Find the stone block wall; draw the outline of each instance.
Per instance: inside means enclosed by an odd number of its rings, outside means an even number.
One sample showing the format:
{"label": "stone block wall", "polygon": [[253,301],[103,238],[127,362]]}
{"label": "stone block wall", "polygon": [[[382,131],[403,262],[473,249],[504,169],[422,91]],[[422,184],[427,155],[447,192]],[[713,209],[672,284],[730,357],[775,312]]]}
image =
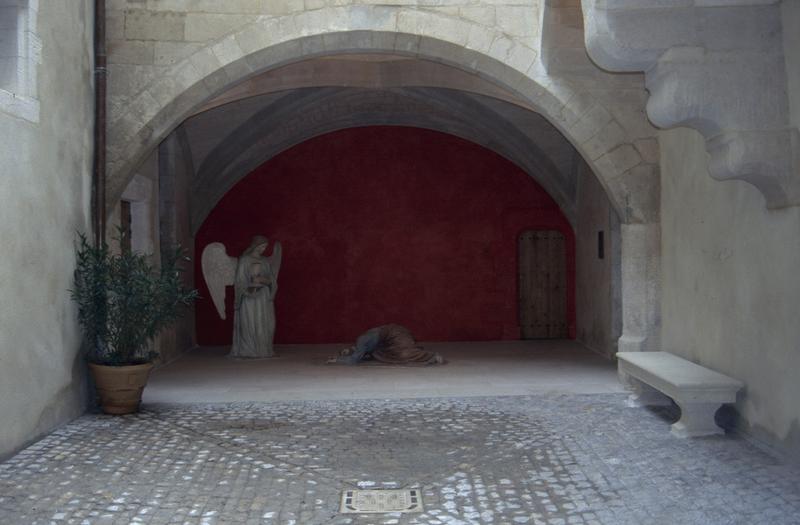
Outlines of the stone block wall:
{"label": "stone block wall", "polygon": [[[532,52],[531,62],[538,46],[539,20],[539,0],[483,0],[478,3],[468,0],[392,0],[388,1],[360,0],[275,0],[177,1],[111,0],[108,5],[108,37],[112,109],[134,98],[142,83],[152,79],[202,49],[257,22],[279,21],[286,26],[286,20],[292,22],[290,26],[271,29],[300,36],[319,29],[309,25],[333,22],[331,30],[367,25],[367,19],[391,19],[390,29],[415,31],[415,27],[424,19],[419,13],[429,13],[437,15],[432,21],[447,30],[448,22],[455,31],[461,28],[453,21],[462,20],[487,28],[497,28],[505,37],[504,41],[496,40],[496,47],[511,47],[515,41],[525,44]],[[364,20],[348,20],[344,8],[360,6],[356,16]],[[327,11],[331,8],[338,9],[339,20],[331,20]]]}
{"label": "stone block wall", "polygon": [[589,348],[612,359],[617,350],[617,341],[621,334],[620,259],[620,229],[619,220],[608,200],[602,187],[584,161],[578,160],[576,164],[578,183],[576,238],[577,306],[577,340]]}
{"label": "stone block wall", "polygon": [[[542,65],[543,0],[381,0],[231,0],[224,2],[201,2],[154,0],[112,0],[109,5],[110,136],[109,143],[110,192],[113,199],[121,193],[134,170],[149,152],[200,105],[234,84],[262,71],[295,60],[328,54],[354,52],[397,53],[448,63],[496,82],[541,112],[573,141],[599,176],[625,222],[657,222],[657,172],[655,131],[644,116],[645,91],[641,75],[612,76],[586,62],[583,70],[550,76]],[[572,45],[579,45],[581,24],[572,24]],[[555,2],[566,5],[576,15],[574,2]]]}

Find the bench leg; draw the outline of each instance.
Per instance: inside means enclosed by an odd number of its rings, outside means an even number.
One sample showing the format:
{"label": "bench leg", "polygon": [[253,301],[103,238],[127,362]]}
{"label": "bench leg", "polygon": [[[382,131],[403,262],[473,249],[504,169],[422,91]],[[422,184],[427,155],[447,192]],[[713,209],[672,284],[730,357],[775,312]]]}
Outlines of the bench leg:
{"label": "bench leg", "polygon": [[631,407],[658,406],[671,406],[671,399],[657,390],[629,375],[619,370],[619,376],[620,380],[631,393],[626,401],[626,406]]}
{"label": "bench leg", "polygon": [[679,420],[671,426],[671,432],[674,436],[682,438],[724,434],[724,430],[716,425],[714,418],[715,413],[720,407],[721,403],[707,403],[695,402],[689,403],[676,400],[681,412],[681,416]]}

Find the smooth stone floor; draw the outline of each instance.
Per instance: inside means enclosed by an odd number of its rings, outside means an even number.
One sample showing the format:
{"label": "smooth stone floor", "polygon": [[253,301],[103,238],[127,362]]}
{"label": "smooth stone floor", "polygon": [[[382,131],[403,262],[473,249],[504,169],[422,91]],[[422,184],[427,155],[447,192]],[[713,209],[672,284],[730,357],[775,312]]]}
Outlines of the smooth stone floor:
{"label": "smooth stone floor", "polygon": [[154,372],[144,393],[144,404],[164,403],[354,399],[389,399],[431,397],[513,395],[549,392],[572,393],[608,393],[623,392],[616,373],[616,364],[572,341],[550,341],[471,342],[465,343],[428,343],[424,346],[443,355],[448,362],[444,366],[406,367],[371,365],[347,366],[325,364],[326,358],[336,354],[346,345],[278,345],[276,358],[244,361],[224,358],[229,348],[223,347],[194,349],[176,361]]}

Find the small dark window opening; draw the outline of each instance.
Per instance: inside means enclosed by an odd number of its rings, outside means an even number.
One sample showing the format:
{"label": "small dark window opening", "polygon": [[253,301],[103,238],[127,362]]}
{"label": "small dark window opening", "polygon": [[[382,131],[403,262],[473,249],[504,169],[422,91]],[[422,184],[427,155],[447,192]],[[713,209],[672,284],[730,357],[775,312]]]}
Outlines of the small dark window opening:
{"label": "small dark window opening", "polygon": [[604,231],[598,231],[598,243],[597,247],[598,251],[598,259],[604,259]]}
{"label": "small dark window opening", "polygon": [[28,33],[29,25],[29,0],[0,0],[0,89],[13,93],[26,95],[28,79],[27,74],[28,44],[31,37]]}
{"label": "small dark window opening", "polygon": [[0,1],[0,88],[10,92],[18,92],[18,81],[19,63],[21,59],[19,49],[19,17],[20,9],[15,2]]}
{"label": "small dark window opening", "polygon": [[123,252],[130,252],[132,248],[132,225],[131,202],[123,199],[120,203],[120,220],[121,232],[120,247]]}

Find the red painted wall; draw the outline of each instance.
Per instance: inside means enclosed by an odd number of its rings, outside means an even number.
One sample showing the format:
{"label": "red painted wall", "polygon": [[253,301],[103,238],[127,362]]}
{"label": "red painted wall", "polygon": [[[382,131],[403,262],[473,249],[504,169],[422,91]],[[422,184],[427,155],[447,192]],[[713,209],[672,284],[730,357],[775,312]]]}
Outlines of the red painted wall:
{"label": "red painted wall", "polygon": [[567,236],[569,325],[572,336],[575,328],[574,233],[556,204],[538,184],[513,164],[489,150],[453,136],[416,128],[394,127],[369,127],[344,130],[313,138],[276,156],[243,179],[225,195],[199,230],[195,242],[197,286],[204,298],[197,303],[196,316],[199,345],[230,344],[232,327],[232,288],[228,288],[228,321],[220,320],[214,309],[199,268],[199,255],[209,242],[222,241],[231,255],[238,256],[256,233],[283,242],[284,255],[276,301],[277,343],[316,343],[349,342],[370,326],[393,322],[408,326],[420,341],[518,339],[517,272],[517,234],[526,229],[557,229]]}

